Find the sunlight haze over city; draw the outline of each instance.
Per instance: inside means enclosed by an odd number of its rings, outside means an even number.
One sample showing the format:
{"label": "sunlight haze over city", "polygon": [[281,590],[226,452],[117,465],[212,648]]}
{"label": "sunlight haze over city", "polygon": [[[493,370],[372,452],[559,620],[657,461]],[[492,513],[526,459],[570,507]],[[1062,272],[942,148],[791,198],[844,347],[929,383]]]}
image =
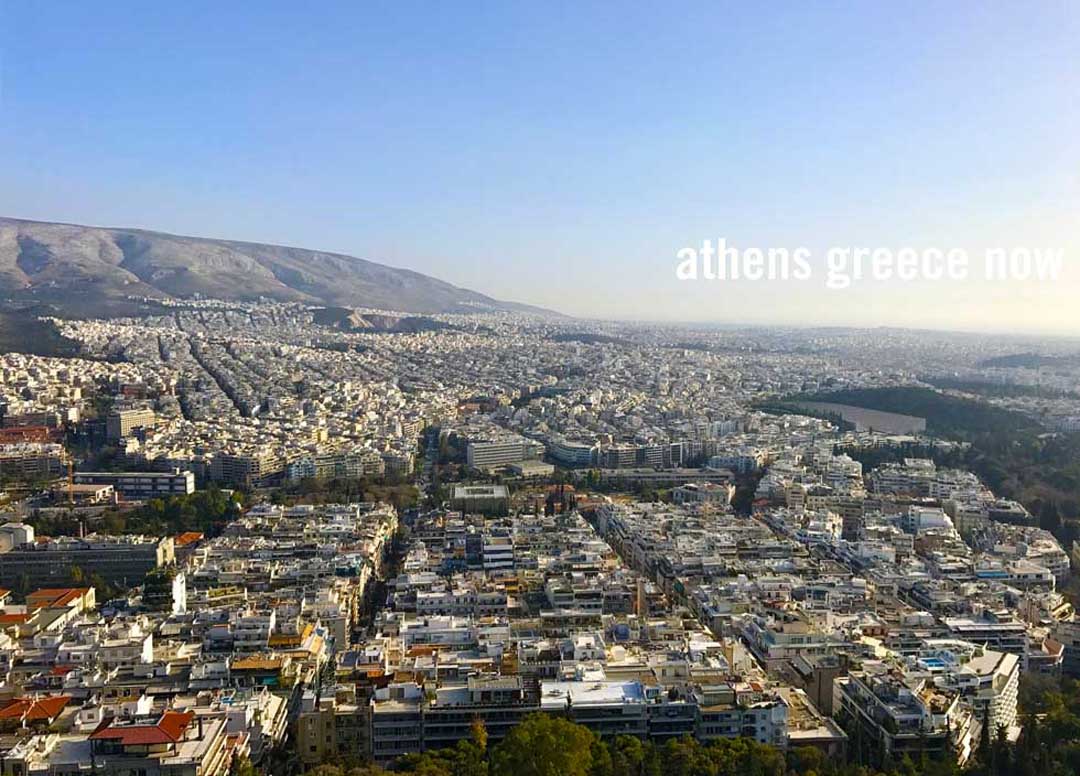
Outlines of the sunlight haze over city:
{"label": "sunlight haze over city", "polygon": [[[296,4],[154,3],[0,2],[0,214],[18,218],[145,229],[336,251],[418,271],[490,295],[591,318],[808,325],[824,324],[1069,333],[1078,329],[1080,173],[1080,6],[1071,3],[813,4],[687,3],[666,11],[653,3]],[[824,288],[824,254],[832,246],[963,249],[973,256],[971,277],[963,281],[861,281],[842,291]],[[677,251],[723,238],[740,247],[810,249],[814,275],[806,281],[678,281]],[[987,248],[1060,249],[1064,257],[1057,279],[987,282],[979,258]]]}

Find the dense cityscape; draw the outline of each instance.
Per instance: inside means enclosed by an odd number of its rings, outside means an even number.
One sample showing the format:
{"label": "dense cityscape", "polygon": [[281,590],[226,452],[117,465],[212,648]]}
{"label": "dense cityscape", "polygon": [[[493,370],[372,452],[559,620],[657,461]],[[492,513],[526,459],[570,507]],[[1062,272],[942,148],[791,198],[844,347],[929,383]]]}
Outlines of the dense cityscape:
{"label": "dense cityscape", "polygon": [[321,321],[319,307],[264,302],[176,301],[144,317],[48,320],[79,355],[3,354],[0,465],[7,500],[0,538],[4,774],[168,774],[287,773],[345,767],[457,773],[468,764],[518,772],[508,752],[545,717],[570,722],[623,758],[628,739],[647,745],[633,773],[655,767],[682,740],[708,746],[747,738],[798,773],[818,762],[869,768],[990,767],[986,748],[1029,746],[1022,687],[1048,687],[1080,673],[1080,624],[1073,607],[1077,505],[1052,461],[1035,481],[986,462],[997,438],[1065,442],[1080,424],[1079,363],[1067,343],[895,330],[782,330],[594,323],[524,314],[432,315],[413,331],[344,330]]}
{"label": "dense cityscape", "polygon": [[1080,2],[553,2],[0,2],[0,776],[1080,776],[1080,149]]}

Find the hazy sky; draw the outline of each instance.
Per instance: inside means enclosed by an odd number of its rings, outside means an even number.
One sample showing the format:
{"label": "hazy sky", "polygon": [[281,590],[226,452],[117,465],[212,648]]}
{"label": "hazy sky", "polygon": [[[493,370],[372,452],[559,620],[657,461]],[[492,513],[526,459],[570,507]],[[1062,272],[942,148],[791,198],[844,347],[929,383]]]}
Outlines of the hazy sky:
{"label": "hazy sky", "polygon": [[[494,295],[594,317],[1046,330],[1080,333],[1080,5],[1074,2],[1016,3],[487,3],[113,2],[0,0],[0,214],[273,242],[340,251],[428,273]],[[821,262],[825,247],[963,247],[978,257],[987,246],[1059,247],[1066,253],[1058,283],[864,283],[846,291],[824,291]],[[746,247],[811,247],[817,275],[808,282],[677,282],[676,251],[719,236]]]}

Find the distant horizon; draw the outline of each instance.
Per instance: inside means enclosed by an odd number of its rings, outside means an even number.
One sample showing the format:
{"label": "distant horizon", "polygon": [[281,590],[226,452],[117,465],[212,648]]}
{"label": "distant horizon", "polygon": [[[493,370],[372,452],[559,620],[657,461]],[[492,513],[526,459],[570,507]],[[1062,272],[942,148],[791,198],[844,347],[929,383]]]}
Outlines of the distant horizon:
{"label": "distant horizon", "polygon": [[[483,6],[466,9],[402,5],[386,8],[332,3],[313,13],[278,0],[261,5],[259,13],[207,3],[201,6],[5,4],[0,11],[0,138],[6,153],[0,210],[41,221],[93,224],[340,253],[429,275],[464,289],[582,317],[865,327],[891,325],[1068,336],[1080,330],[1080,232],[1080,105],[1079,8],[1067,5],[1030,8],[968,2],[898,8],[781,6],[769,10],[691,2],[676,16],[646,4],[629,4],[616,13],[602,3],[550,8]],[[675,279],[680,249],[720,236],[742,246],[809,247],[820,257],[827,246],[958,247],[977,255],[990,246],[1061,249],[1065,268],[1056,282],[870,283],[848,291],[825,291],[816,283],[685,283]]]}
{"label": "distant horizon", "polygon": [[[605,323],[668,326],[781,329],[788,328],[803,330],[821,329],[863,330],[892,329],[918,333],[979,335],[1080,341],[1080,335],[1052,330],[1001,329],[920,327],[890,323],[877,324],[793,322],[757,322],[730,319],[652,318],[624,316],[598,317],[571,314],[564,311],[536,304],[525,298],[512,298],[499,301],[542,307],[570,319],[590,323]],[[66,220],[52,220],[0,214],[0,218],[31,223],[50,224],[108,230],[138,231],[212,241],[292,248],[346,256],[380,264],[379,259],[316,246],[281,243],[271,243],[264,240],[184,233],[165,230],[147,226],[126,226],[114,224],[92,224]],[[483,288],[467,288],[472,291],[494,297],[492,293]],[[411,267],[396,265],[386,265],[401,270],[421,272]],[[437,275],[429,275],[434,279],[451,282]]]}

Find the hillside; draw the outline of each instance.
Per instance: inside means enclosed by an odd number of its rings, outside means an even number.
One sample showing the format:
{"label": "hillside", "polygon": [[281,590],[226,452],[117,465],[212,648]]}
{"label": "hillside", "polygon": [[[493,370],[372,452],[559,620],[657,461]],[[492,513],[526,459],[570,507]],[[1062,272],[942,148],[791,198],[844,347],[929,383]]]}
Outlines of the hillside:
{"label": "hillside", "polygon": [[436,319],[420,316],[397,316],[386,314],[363,313],[347,308],[319,308],[314,311],[313,320],[316,324],[351,332],[394,333],[412,333],[450,329],[455,327]]}
{"label": "hillside", "polygon": [[976,366],[983,368],[1019,368],[1036,369],[1076,363],[1076,357],[1050,356],[1033,353],[1019,353],[1015,354],[995,357],[980,361]]}
{"label": "hillside", "polygon": [[33,310],[19,310],[17,311],[0,311],[0,353],[17,352],[52,357],[71,357],[79,354],[79,344],[61,335],[53,321],[38,318]]}
{"label": "hillside", "polygon": [[988,403],[951,396],[926,388],[910,386],[885,388],[851,389],[822,392],[794,397],[799,400],[834,403],[925,418],[929,431],[945,434],[956,434],[1034,430],[1040,428],[1035,421],[1020,413],[996,407]]}
{"label": "hillside", "polygon": [[57,306],[62,312],[75,305],[80,315],[93,314],[93,309],[109,309],[128,297],[186,298],[198,295],[207,298],[241,300],[265,297],[283,301],[311,302],[336,307],[364,307],[415,313],[456,313],[490,311],[515,311],[554,315],[546,310],[492,298],[410,270],[396,268],[348,255],[274,245],[182,236],[136,229],[103,228],[0,218],[0,294],[11,302],[38,302]]}

